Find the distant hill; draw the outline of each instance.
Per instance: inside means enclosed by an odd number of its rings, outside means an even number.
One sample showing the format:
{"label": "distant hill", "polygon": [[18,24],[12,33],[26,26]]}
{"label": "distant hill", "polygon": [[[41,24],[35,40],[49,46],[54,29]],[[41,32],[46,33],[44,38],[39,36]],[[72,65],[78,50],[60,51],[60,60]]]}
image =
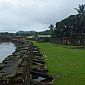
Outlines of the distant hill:
{"label": "distant hill", "polygon": [[19,31],[18,30],[17,34],[22,34],[33,35],[37,32],[35,31],[21,31],[23,30]]}
{"label": "distant hill", "polygon": [[15,34],[24,35],[36,35],[34,34],[41,35],[50,35],[50,30],[40,31],[42,32],[30,31],[21,31],[23,30],[19,31]]}

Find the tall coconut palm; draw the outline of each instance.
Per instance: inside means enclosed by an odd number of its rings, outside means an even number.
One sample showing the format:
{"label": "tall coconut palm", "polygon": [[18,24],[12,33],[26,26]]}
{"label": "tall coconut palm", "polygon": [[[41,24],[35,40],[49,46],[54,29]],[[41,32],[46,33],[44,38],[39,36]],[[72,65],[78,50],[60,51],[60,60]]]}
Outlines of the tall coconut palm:
{"label": "tall coconut palm", "polygon": [[54,25],[51,24],[50,27],[49,25],[51,37],[54,37]]}
{"label": "tall coconut palm", "polygon": [[80,40],[80,45],[83,45],[83,29],[85,16],[85,4],[79,5],[79,6],[78,10],[76,7],[75,9],[77,10],[79,17],[79,27],[81,39]]}
{"label": "tall coconut palm", "polygon": [[80,5],[79,4],[79,8],[75,8],[80,15],[85,14],[85,4],[83,5],[84,4]]}

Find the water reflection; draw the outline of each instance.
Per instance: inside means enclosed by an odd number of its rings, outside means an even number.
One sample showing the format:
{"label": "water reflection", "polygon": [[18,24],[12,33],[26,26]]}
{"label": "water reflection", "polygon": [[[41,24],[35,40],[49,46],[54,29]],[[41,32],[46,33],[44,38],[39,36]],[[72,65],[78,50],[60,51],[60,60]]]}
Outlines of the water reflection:
{"label": "water reflection", "polygon": [[0,63],[9,55],[10,55],[15,51],[16,47],[13,43],[9,42],[3,42],[5,43],[0,43]]}

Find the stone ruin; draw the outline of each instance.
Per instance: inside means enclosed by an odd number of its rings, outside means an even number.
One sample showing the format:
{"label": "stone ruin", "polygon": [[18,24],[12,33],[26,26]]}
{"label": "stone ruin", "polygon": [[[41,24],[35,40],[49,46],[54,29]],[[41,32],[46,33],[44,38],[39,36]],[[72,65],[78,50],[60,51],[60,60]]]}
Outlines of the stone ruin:
{"label": "stone ruin", "polygon": [[46,66],[45,65],[44,66],[45,62],[43,58],[43,56],[40,52],[40,49],[38,47],[34,46],[33,45],[32,43],[25,41],[23,43],[19,41],[18,41],[14,44],[19,44],[15,46],[17,46],[17,47],[16,51],[10,55],[5,59],[4,59],[2,63],[0,63],[0,85],[53,85],[53,77],[48,74],[48,70]]}

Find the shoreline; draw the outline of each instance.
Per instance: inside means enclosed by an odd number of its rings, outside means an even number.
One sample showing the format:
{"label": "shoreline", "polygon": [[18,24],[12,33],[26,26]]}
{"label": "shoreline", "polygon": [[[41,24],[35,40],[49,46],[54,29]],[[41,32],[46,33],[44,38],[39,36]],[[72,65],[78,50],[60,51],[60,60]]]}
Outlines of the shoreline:
{"label": "shoreline", "polygon": [[[12,52],[13,54],[16,50],[16,45],[14,43],[10,42],[3,42],[1,43],[0,44],[1,48],[2,48],[0,52],[4,51],[3,52],[1,55],[0,62],[1,63],[2,63],[4,59],[8,57],[10,55],[12,55]],[[5,51],[5,46],[3,45],[6,45],[6,49]],[[11,47],[10,48],[10,46],[11,46]],[[3,49],[3,50],[2,51],[2,49]],[[9,51],[9,49],[10,49],[10,50]],[[4,53],[5,53],[5,54],[4,55]]]}
{"label": "shoreline", "polygon": [[11,56],[10,54],[7,58],[4,59],[0,66],[0,85],[45,85],[49,84],[47,85],[52,85],[53,82],[51,81],[55,78],[51,78],[53,77],[49,75],[48,72],[46,65],[45,67],[45,62],[43,56],[40,51],[40,50],[37,46],[33,46],[33,43],[25,40],[26,39],[22,40],[15,39],[11,42],[15,43],[16,47],[16,49],[14,53],[13,52]]}

